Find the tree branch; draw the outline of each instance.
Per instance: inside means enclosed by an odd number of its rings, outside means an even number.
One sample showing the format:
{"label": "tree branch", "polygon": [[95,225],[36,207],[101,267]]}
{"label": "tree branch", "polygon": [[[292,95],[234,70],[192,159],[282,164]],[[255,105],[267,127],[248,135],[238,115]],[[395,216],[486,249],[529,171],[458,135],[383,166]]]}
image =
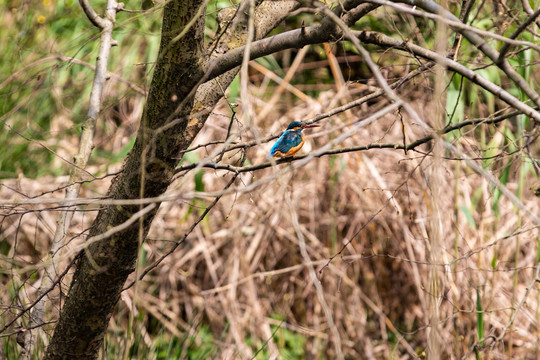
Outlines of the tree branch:
{"label": "tree branch", "polygon": [[[460,32],[466,38],[496,64],[536,105],[540,107],[540,96],[513,68],[506,59],[500,59],[500,53],[494,49],[480,36],[474,32],[469,30],[456,28],[456,31]],[[400,2],[408,4],[412,6],[416,6],[424,10],[434,14],[438,14],[452,21],[460,22],[454,15],[433,1],[431,0],[394,0],[394,2]]]}
{"label": "tree branch", "polygon": [[[212,202],[203,212],[196,221],[192,224],[188,230],[181,239],[176,242],[169,250],[153,263],[146,268],[139,276],[138,280],[142,280],[145,276],[158,266],[162,261],[176,250],[187,238],[193,231],[196,227],[206,216],[211,210],[220,200],[224,194],[217,196]],[[236,180],[240,173],[236,172],[222,190],[227,190]],[[137,280],[135,280],[122,289],[123,292],[133,286]],[[240,162],[242,165],[245,161],[245,151]]]}
{"label": "tree branch", "polygon": [[540,45],[528,41],[516,40],[513,38],[506,37],[495,33],[479,29],[465,23],[461,20],[456,18],[451,19],[438,14],[417,10],[416,7],[411,7],[387,0],[369,0],[371,3],[388,6],[400,12],[437,21],[442,21],[447,25],[455,29],[466,30],[483,37],[489,38],[516,46],[530,47],[540,52]]}
{"label": "tree branch", "polygon": [[89,2],[89,0],[79,0],[80,5],[90,21],[91,21],[94,26],[101,30],[105,28],[107,25],[107,23],[106,19],[100,17],[95,11],[92,7]]}
{"label": "tree branch", "polygon": [[[85,170],[93,148],[93,138],[101,104],[101,98],[106,78],[108,61],[110,50],[113,45],[112,33],[119,4],[114,0],[108,0],[106,12],[104,18],[99,17],[92,8],[87,0],[80,0],[80,4],[88,17],[101,31],[100,44],[96,65],[95,75],[90,96],[87,118],[83,124],[78,154],[74,158],[74,163],[68,183],[73,184],[66,188],[65,199],[69,201],[78,197]],[[47,298],[45,296],[55,285],[57,276],[56,271],[62,248],[65,246],[66,238],[74,212],[69,207],[61,212],[57,221],[55,234],[46,260],[47,265],[44,270],[43,278],[37,293],[38,300],[30,315],[29,327],[43,323],[44,312]],[[34,328],[25,334],[24,343],[23,359],[30,359],[32,355],[38,328]]]}
{"label": "tree branch", "polygon": [[[340,33],[327,21],[320,25],[304,27],[252,42],[250,48],[250,59],[254,59],[287,49],[295,48],[299,49],[307,45],[321,43],[339,39]],[[240,65],[241,64],[243,55],[246,50],[245,46],[240,46],[212,59],[207,63],[205,76],[208,81]],[[379,6],[378,4],[368,4],[364,3],[348,11],[344,16],[344,20],[347,24],[352,25],[362,17]],[[341,5],[332,12],[337,16],[342,13]],[[356,1],[350,6],[359,2]]]}
{"label": "tree branch", "polygon": [[538,111],[519,100],[505,90],[482,77],[473,71],[462,65],[435,52],[411,43],[398,40],[382,34],[368,31],[355,31],[353,32],[357,37],[364,42],[378,45],[386,47],[390,47],[405,51],[412,52],[416,55],[436,62],[458,73],[492,93],[511,106],[539,122],[540,122],[540,114]]}
{"label": "tree branch", "polygon": [[[524,10],[529,16],[533,16],[534,13],[529,3],[529,0],[522,0],[522,5]],[[538,27],[540,27],[540,19],[535,19],[535,21]]]}
{"label": "tree branch", "polygon": [[[521,24],[521,26],[517,29],[510,35],[509,39],[515,39],[522,32],[533,22],[540,16],[540,8],[533,13],[533,14],[529,16],[525,22]],[[498,62],[502,62],[506,55],[510,47],[510,43],[508,42],[504,44],[499,53],[499,57]]]}
{"label": "tree branch", "polygon": [[[308,155],[294,156],[296,157],[283,158],[276,160],[274,164],[270,162],[248,166],[242,166],[238,167],[230,164],[223,164],[212,162],[199,162],[187,165],[180,166],[176,168],[175,172],[178,173],[191,170],[198,167],[208,168],[218,170],[226,170],[237,174],[241,173],[257,171],[277,165],[298,161],[306,158]],[[428,135],[408,144],[388,143],[374,143],[363,145],[344,148],[327,150],[315,156],[319,158],[325,156],[354,152],[364,151],[374,149],[391,149],[408,151],[410,150],[415,151],[417,147],[430,142],[434,139],[434,135]],[[523,113],[515,111],[497,117],[492,119],[477,119],[464,121],[445,128],[440,133],[441,135],[449,133],[453,131],[462,129],[468,126],[476,126],[482,124],[496,124]],[[252,146],[250,142],[243,145],[247,147]],[[236,146],[242,147],[242,143]]]}

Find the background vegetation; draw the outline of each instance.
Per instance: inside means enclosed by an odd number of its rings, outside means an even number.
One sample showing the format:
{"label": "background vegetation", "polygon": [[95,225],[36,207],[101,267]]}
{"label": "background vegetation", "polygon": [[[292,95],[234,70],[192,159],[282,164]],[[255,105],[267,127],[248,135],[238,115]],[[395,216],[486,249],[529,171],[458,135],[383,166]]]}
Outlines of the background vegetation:
{"label": "background vegetation", "polygon": [[[404,145],[427,136],[426,131],[401,110],[356,129],[355,123],[389,104],[385,97],[379,97],[318,122],[323,127],[310,131],[302,154],[318,149],[350,129],[356,130],[336,147],[356,150],[313,159],[298,167],[296,162],[240,174],[232,190],[200,222],[183,243],[140,281],[126,287],[106,336],[101,355],[103,359],[238,358],[357,358],[376,359],[425,357],[432,337],[439,338],[442,358],[511,358],[534,359],[539,357],[540,294],[537,283],[540,258],[538,224],[456,154],[447,151],[438,165],[429,142],[408,151],[384,144]],[[1,322],[2,327],[34,300],[41,278],[42,262],[54,233],[57,207],[45,203],[16,206],[16,200],[61,197],[86,113],[99,37],[75,1],[42,0],[39,4],[25,1],[0,1],[1,54],[0,63],[0,200],[0,249],[2,260]],[[293,120],[306,120],[378,90],[369,68],[349,42],[334,42],[285,51],[250,62],[248,97],[240,97],[240,80],[234,81],[179,165],[195,164],[216,152],[229,133],[239,133],[241,144],[279,134]],[[441,101],[445,110],[446,139],[494,176],[538,217],[538,125],[525,115],[511,114],[512,109],[491,93],[453,72],[444,72],[442,79],[426,61],[396,49],[365,45],[390,84],[408,79],[395,90],[432,126]],[[162,13],[154,3],[142,1],[143,12],[119,12],[114,34],[119,46],[112,50],[94,150],[87,170],[97,178],[84,184],[80,198],[100,199],[133,144],[159,45]],[[172,189],[195,196],[163,203],[146,242],[142,244],[136,273],[131,276],[128,285],[165,254],[184,236],[212,202],[208,194],[221,191],[233,176],[230,170],[180,168]],[[376,31],[432,49],[437,48],[436,22],[385,6],[364,17],[352,29]],[[474,4],[466,22],[477,28],[507,37],[529,17],[521,2],[490,0]],[[527,103],[527,97],[470,43],[461,41],[455,55],[459,62]],[[508,61],[533,88],[539,89],[538,50],[522,45],[509,49]],[[70,250],[82,242],[99,207],[88,204],[75,213],[62,268],[75,256]],[[41,358],[69,284],[68,277],[53,291],[46,324],[34,357]],[[29,325],[24,317],[1,334],[1,358],[18,359],[17,335]],[[440,257],[433,259],[430,226],[435,206],[442,210],[443,243]],[[228,1],[209,1],[206,21],[208,42],[218,33],[216,11],[235,5]],[[282,24],[282,31],[320,22],[320,15],[300,9]],[[265,163],[271,141],[247,148],[245,165]],[[534,21],[517,39],[539,45],[539,26]],[[223,162],[238,167],[242,148],[226,154]],[[433,176],[439,176],[441,190],[435,204],[430,196]],[[440,321],[438,328],[431,327],[434,297]],[[464,4],[448,1],[448,8],[458,17]],[[438,295],[432,294],[431,272],[440,280]],[[486,37],[489,44],[500,50],[505,43]],[[452,34],[445,45],[450,49],[459,40]],[[126,9],[140,9],[141,3],[126,2]],[[450,126],[466,122],[470,125],[449,132]],[[533,1],[527,4],[535,11],[540,3]],[[440,93],[436,78],[445,82]]]}

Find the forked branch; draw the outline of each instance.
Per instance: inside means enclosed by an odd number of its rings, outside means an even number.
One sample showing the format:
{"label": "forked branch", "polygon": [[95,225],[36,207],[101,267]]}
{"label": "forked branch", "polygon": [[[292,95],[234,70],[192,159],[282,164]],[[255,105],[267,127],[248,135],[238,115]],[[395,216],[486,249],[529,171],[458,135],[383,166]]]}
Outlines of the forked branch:
{"label": "forked branch", "polygon": [[[112,34],[117,12],[124,5],[113,0],[108,0],[106,12],[104,17],[100,17],[91,6],[87,0],[80,0],[80,4],[90,21],[101,30],[99,53],[97,57],[95,75],[92,87],[87,117],[83,124],[78,153],[74,157],[75,166],[72,167],[68,185],[65,198],[69,203],[78,197],[86,166],[90,157],[93,146],[93,139],[96,125],[101,105],[101,98],[106,78],[108,60],[111,48],[114,44]],[[23,359],[30,359],[34,348],[39,327],[43,322],[45,306],[48,299],[46,295],[56,284],[58,276],[56,271],[60,257],[60,251],[64,246],[73,215],[73,207],[68,207],[60,213],[57,220],[55,233],[50,250],[44,262],[46,264],[41,284],[37,292],[37,301],[30,314],[29,328],[24,337],[24,344]]]}

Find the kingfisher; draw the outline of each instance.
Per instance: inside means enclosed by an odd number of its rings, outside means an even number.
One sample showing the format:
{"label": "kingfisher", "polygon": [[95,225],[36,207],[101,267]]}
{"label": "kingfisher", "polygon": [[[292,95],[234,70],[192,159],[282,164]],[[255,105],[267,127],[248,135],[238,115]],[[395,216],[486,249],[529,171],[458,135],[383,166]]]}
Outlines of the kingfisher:
{"label": "kingfisher", "polygon": [[302,131],[307,128],[319,127],[320,125],[311,124],[307,124],[301,121],[292,121],[288,126],[285,132],[281,135],[273,146],[268,157],[272,156],[281,158],[288,157],[294,157],[296,153],[301,149],[304,144],[305,140],[305,136]]}

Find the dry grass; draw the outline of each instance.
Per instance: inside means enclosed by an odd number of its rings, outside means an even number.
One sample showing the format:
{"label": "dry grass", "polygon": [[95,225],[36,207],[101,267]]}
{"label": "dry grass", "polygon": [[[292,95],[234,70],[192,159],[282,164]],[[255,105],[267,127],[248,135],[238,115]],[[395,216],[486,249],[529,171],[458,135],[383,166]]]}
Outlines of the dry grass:
{"label": "dry grass", "polygon": [[[225,196],[180,247],[134,287],[124,292],[110,330],[124,332],[129,321],[149,347],[163,333],[181,338],[189,332],[196,337],[200,324],[208,324],[216,342],[217,358],[251,358],[257,348],[264,347],[269,357],[277,357],[284,344],[272,336],[276,325],[305,337],[304,358],[406,359],[424,356],[429,331],[437,331],[441,341],[443,358],[458,359],[470,352],[478,339],[477,304],[484,310],[485,335],[499,336],[505,331],[504,338],[490,349],[488,339],[480,352],[492,358],[536,359],[540,354],[538,342],[539,295],[535,285],[530,291],[523,306],[519,306],[536,274],[538,231],[527,217],[520,215],[509,200],[500,198],[500,217],[494,214],[492,185],[458,161],[443,160],[441,174],[443,190],[438,201],[443,213],[443,264],[430,264],[429,220],[431,215],[429,170],[432,162],[427,145],[417,152],[380,149],[322,157],[286,173],[278,173],[289,164],[239,175],[234,193]],[[2,279],[5,287],[18,289],[15,304],[11,293],[2,292],[2,304],[21,305],[30,303],[40,282],[27,271],[12,277],[23,264],[37,264],[46,252],[55,227],[55,212],[41,205],[42,211],[7,217],[2,224],[3,237],[13,246],[9,257],[17,262]],[[290,106],[283,100],[264,118],[251,119],[253,129],[243,129],[241,141],[253,140],[257,135],[278,134],[291,120],[304,120],[360,96],[365,89],[350,85],[337,94],[333,89]],[[191,202],[179,200],[163,203],[143,248],[145,255],[140,271],[165,253],[187,230],[211,200],[202,197]],[[403,135],[399,115],[393,113],[361,129],[339,146],[348,147],[372,143],[402,143]],[[346,114],[322,121],[322,127],[311,131],[302,153],[321,147],[351,125],[349,119],[361,118],[384,104],[383,99]],[[432,113],[428,77],[399,91],[428,122]],[[231,116],[223,103],[210,119],[196,141],[197,145],[224,139]],[[3,182],[20,193],[32,196],[57,188],[66,178],[30,180],[24,179]],[[438,329],[429,328],[430,298],[428,276],[430,269],[440,272],[442,298],[437,299],[442,323]],[[220,191],[231,177],[228,172],[203,169],[204,191]],[[71,246],[83,239],[75,236],[89,227],[95,212],[82,212],[75,214]],[[193,170],[172,184],[171,191],[179,195],[194,191],[196,180]],[[129,134],[102,135],[98,142],[105,149],[118,152]],[[81,197],[102,197],[111,177],[85,185]],[[468,127],[458,144],[473,156],[481,146]],[[251,164],[264,162],[271,143],[250,148],[246,156]],[[141,105],[131,104],[107,111],[116,111],[123,122],[132,122]],[[519,182],[520,157],[514,157],[508,188],[515,192]],[[426,135],[403,114],[408,142]],[[0,189],[0,199],[25,198],[5,186]],[[276,177],[249,191],[242,191],[253,182],[272,175]],[[201,147],[194,152],[203,160],[216,146]],[[532,209],[538,206],[538,200],[527,193],[522,201]],[[470,209],[476,228],[471,227],[459,206]],[[257,99],[248,104],[258,110],[265,108],[265,100]],[[261,93],[267,82],[261,80],[250,92]],[[240,153],[234,153],[223,161],[235,164]],[[497,174],[504,158],[491,166]],[[95,165],[90,172],[105,171],[105,167]],[[233,124],[232,132],[237,133],[242,120]],[[518,311],[513,323],[505,330],[514,311]],[[313,268],[318,280],[314,282],[309,269]],[[300,252],[304,244],[309,262]],[[118,164],[107,169],[111,172],[120,169]],[[64,292],[70,281],[63,281]],[[49,309],[56,314],[56,303]]]}

